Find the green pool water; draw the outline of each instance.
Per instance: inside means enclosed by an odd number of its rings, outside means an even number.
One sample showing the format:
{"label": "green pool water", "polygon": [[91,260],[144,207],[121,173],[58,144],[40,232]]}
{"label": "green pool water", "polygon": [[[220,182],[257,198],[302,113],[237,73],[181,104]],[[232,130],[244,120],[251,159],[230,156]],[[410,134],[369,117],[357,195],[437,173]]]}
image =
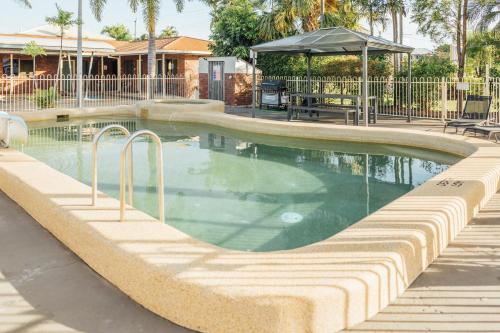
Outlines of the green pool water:
{"label": "green pool water", "polygon": [[[112,123],[121,124],[130,130],[151,129],[161,137],[163,142],[165,186],[165,207],[166,223],[198,239],[226,248],[248,251],[269,251],[296,248],[328,238],[411,190],[458,161],[459,157],[430,151],[392,146],[331,142],[320,142],[272,137],[254,136],[213,127],[122,118],[97,119],[57,123],[41,123],[31,126],[29,143],[17,148],[75,179],[91,185],[91,137],[101,128]],[[142,138],[134,144],[134,207],[157,217],[155,146]],[[104,138],[99,147],[99,190],[118,198],[119,154],[125,139],[117,135]]]}

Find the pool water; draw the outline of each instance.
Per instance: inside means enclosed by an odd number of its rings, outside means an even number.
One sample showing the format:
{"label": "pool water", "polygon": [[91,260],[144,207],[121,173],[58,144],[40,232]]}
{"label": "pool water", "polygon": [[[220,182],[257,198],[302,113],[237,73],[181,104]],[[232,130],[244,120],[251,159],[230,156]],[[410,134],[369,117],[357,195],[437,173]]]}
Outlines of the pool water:
{"label": "pool water", "polygon": [[[391,146],[303,140],[255,136],[214,127],[120,118],[97,118],[90,120],[78,120],[70,122],[37,124],[30,127],[30,138],[28,144],[17,148],[68,175],[87,184],[91,185],[91,143],[93,135],[101,128],[112,123],[121,124],[130,130],[151,129],[160,136],[163,142],[165,186],[165,209],[166,223],[198,239],[226,248],[248,251],[269,251],[296,248],[328,238],[413,189],[459,160],[456,156],[423,150]],[[140,139],[133,145],[134,165],[134,206],[157,218],[157,208],[155,146],[147,140]],[[99,190],[118,199],[119,183],[119,154],[125,140],[121,135],[104,137],[99,147]]]}

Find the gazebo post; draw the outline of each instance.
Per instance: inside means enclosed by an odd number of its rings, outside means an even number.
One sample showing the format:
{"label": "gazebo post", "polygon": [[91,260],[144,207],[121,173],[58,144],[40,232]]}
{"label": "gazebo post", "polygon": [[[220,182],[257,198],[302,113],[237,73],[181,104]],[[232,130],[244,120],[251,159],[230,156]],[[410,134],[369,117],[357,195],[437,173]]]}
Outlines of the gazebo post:
{"label": "gazebo post", "polygon": [[412,110],[411,106],[412,96],[411,97],[412,89],[412,76],[411,69],[412,65],[411,60],[411,53],[407,53],[408,59],[408,66],[407,85],[407,122],[411,122],[411,110]]}
{"label": "gazebo post", "polygon": [[368,90],[368,47],[366,43],[362,48],[362,98],[363,116],[364,126],[368,126],[369,122],[369,118],[368,111],[369,110],[368,103],[368,95],[369,97]]}
{"label": "gazebo post", "polygon": [[256,95],[256,52],[255,52],[251,50],[252,68],[252,118],[255,118],[255,113]]}
{"label": "gazebo post", "polygon": [[[311,66],[312,56],[309,52],[307,55],[307,93],[309,96],[312,92],[311,81]],[[312,100],[310,96],[307,98],[307,102],[308,108],[310,108],[312,104]],[[311,116],[311,110],[308,110],[308,112]]]}

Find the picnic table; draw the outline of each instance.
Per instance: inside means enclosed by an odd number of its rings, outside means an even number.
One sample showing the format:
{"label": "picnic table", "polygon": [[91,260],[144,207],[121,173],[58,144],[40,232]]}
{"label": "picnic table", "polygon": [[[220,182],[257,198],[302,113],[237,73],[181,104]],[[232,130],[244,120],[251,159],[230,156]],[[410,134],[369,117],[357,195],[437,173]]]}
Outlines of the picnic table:
{"label": "picnic table", "polygon": [[[315,114],[319,117],[319,113],[324,113],[343,114],[346,126],[349,122],[350,117],[352,114],[353,124],[358,126],[362,111],[361,95],[324,94],[290,93],[290,102],[288,106],[288,120],[291,120],[295,112],[295,119],[299,119],[300,112],[308,113],[311,118]],[[368,97],[369,123],[376,123],[377,119],[377,97],[375,96]],[[344,101],[349,101],[351,104],[345,104]]]}

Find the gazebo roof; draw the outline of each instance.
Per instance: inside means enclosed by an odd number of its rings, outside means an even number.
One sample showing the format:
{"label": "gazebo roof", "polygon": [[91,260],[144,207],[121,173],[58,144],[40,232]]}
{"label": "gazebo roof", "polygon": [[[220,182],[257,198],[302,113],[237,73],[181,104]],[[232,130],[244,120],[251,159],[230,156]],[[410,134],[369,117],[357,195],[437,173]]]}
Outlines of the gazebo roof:
{"label": "gazebo roof", "polygon": [[368,46],[368,53],[411,53],[415,48],[392,42],[383,38],[371,36],[363,33],[340,27],[334,27],[332,28],[326,28],[265,43],[254,46],[250,48],[255,52],[270,53],[305,54],[318,55],[328,55],[357,54],[361,53],[364,45]]}

